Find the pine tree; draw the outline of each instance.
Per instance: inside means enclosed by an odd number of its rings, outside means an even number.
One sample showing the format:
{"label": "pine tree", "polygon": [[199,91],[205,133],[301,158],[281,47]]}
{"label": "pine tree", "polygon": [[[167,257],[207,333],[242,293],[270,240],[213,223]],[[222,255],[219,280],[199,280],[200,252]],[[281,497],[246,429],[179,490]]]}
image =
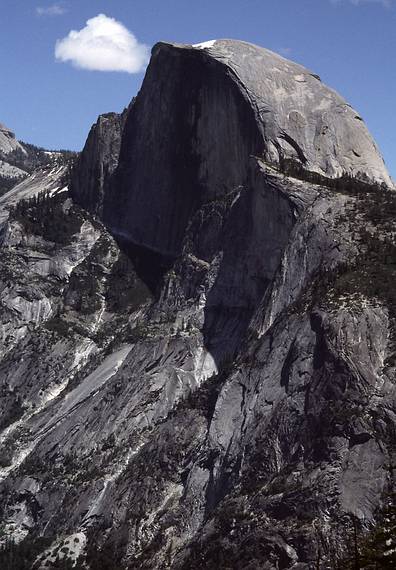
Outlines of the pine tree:
{"label": "pine tree", "polygon": [[380,513],[379,519],[379,523],[374,530],[368,537],[362,548],[362,568],[369,570],[386,569],[396,569],[396,493],[392,492],[386,499],[385,504]]}

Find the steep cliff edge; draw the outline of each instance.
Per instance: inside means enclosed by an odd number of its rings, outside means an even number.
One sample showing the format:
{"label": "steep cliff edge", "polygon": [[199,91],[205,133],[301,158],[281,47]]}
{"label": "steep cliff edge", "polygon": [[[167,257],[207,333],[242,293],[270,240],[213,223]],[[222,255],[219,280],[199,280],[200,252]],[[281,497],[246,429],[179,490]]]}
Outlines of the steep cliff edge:
{"label": "steep cliff edge", "polygon": [[118,164],[122,132],[128,112],[127,108],[122,114],[110,113],[100,116],[96,124],[92,126],[83,150],[78,157],[71,181],[71,195],[85,208],[95,214],[102,214],[103,203],[106,185]]}
{"label": "steep cliff edge", "polygon": [[157,43],[142,87],[126,123],[119,164],[114,183],[114,192],[110,190],[103,215],[114,233],[125,235],[134,242],[175,255],[179,254],[186,225],[193,211],[209,200],[220,198],[248,182],[248,159],[253,154],[276,166],[288,160],[298,161],[303,169],[336,178],[345,174],[366,177],[371,181],[392,185],[382,159],[362,119],[344,100],[303,67],[288,61],[270,51],[242,42],[220,40],[205,48]]}
{"label": "steep cliff edge", "polygon": [[[157,44],[140,93],[122,123],[117,115],[103,116],[91,133],[73,176],[71,191],[60,187],[31,202],[14,200],[2,234],[0,323],[4,342],[0,374],[2,416],[0,469],[3,542],[13,536],[18,546],[6,543],[4,556],[21,554],[39,569],[68,563],[74,568],[146,569],[250,568],[302,570],[336,568],[356,529],[369,527],[391,488],[395,456],[396,272],[396,244],[393,229],[396,201],[381,157],[359,116],[336,94],[305,69],[263,49],[243,42],[223,40],[195,46]],[[58,233],[47,219],[57,220]]]}

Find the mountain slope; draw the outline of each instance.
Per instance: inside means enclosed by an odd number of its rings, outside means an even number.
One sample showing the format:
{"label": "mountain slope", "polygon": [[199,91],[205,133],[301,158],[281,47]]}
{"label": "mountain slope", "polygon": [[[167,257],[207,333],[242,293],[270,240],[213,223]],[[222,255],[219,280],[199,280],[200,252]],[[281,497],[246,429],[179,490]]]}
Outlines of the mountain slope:
{"label": "mountain slope", "polygon": [[0,197],[36,170],[53,165],[54,162],[59,162],[58,166],[66,162],[74,157],[76,153],[68,151],[48,151],[30,144],[16,140],[15,134],[0,122]]}
{"label": "mountain slope", "polygon": [[2,417],[1,495],[4,560],[24,558],[24,567],[116,568],[228,568],[303,569],[336,567],[357,526],[373,524],[376,510],[393,484],[395,413],[395,239],[393,229],[396,201],[382,158],[356,112],[305,69],[263,49],[243,42],[224,40],[198,46],[156,45],[142,88],[124,116],[104,115],[93,129],[67,188],[65,179],[41,182],[56,187],[28,201],[5,195],[0,207],[10,210],[3,215],[1,272],[3,357],[0,367]]}
{"label": "mountain slope", "polygon": [[17,155],[21,157],[26,157],[27,152],[19,142],[15,139],[15,134],[4,125],[0,123],[0,195],[12,188],[19,181],[20,181],[28,175],[27,171],[14,164],[14,161],[9,162],[9,156],[13,157]]}

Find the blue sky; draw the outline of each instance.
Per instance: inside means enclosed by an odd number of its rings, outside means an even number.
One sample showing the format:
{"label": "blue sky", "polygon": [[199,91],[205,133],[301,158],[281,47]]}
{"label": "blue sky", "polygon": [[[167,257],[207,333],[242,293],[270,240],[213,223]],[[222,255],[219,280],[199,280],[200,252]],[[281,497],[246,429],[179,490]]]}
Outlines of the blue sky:
{"label": "blue sky", "polygon": [[[49,148],[68,148],[78,150],[82,147],[90,127],[99,113],[122,110],[138,90],[142,80],[146,49],[161,40],[195,43],[216,38],[236,38],[262,45],[305,65],[320,75],[325,82],[337,90],[360,112],[379,145],[392,175],[396,178],[396,120],[395,105],[396,81],[396,0],[76,0],[0,0],[0,120],[15,131],[18,138]],[[68,37],[71,30],[81,31],[89,20],[95,20],[77,39],[81,44],[98,21],[95,17],[102,14],[123,24],[126,41],[132,42],[132,55],[127,61],[113,56],[102,65],[106,69],[118,65],[120,71],[97,71],[76,68],[75,41],[59,41]],[[85,61],[78,60],[83,67],[94,67],[87,52]],[[114,30],[110,20],[106,20],[109,34]],[[58,40],[58,61],[55,58],[55,47]]]}

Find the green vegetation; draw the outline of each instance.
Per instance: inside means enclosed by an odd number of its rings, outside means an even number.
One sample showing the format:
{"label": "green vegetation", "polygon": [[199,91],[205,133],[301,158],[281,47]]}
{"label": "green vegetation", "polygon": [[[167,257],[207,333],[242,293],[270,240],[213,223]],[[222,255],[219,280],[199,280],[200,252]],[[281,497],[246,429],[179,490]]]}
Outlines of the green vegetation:
{"label": "green vegetation", "polygon": [[334,276],[332,295],[336,298],[347,295],[362,295],[370,299],[375,299],[387,307],[391,323],[390,348],[396,352],[396,290],[394,285],[396,277],[396,193],[388,190],[378,189],[364,195],[360,195],[355,202],[354,209],[348,220],[351,229],[355,234],[360,245],[361,252],[352,266],[339,268]]}
{"label": "green vegetation", "polygon": [[108,542],[101,546],[98,545],[95,539],[92,536],[91,539],[88,543],[86,558],[86,566],[80,565],[82,566],[77,565],[75,570],[85,570],[87,566],[91,570],[125,570],[125,565],[121,564],[121,556],[124,551],[125,553],[125,548],[118,544],[112,544]]}
{"label": "green vegetation", "polygon": [[347,230],[359,248],[360,253],[352,262],[340,264],[334,269],[328,270],[319,269],[312,277],[310,285],[301,297],[288,309],[292,312],[300,312],[321,304],[325,299],[339,306],[342,298],[356,299],[367,298],[379,303],[383,303],[388,309],[391,322],[391,330],[390,347],[395,353],[386,364],[393,365],[396,361],[396,290],[394,286],[396,275],[396,193],[385,186],[373,183],[363,176],[356,178],[347,175],[334,179],[330,179],[304,169],[300,163],[285,159],[281,165],[284,173],[351,197],[348,201],[346,211],[338,215],[335,221],[337,226],[343,231]]}
{"label": "green vegetation", "polygon": [[[116,552],[113,545],[105,545],[100,548],[92,535],[87,547],[86,556],[80,556],[75,563],[67,555],[68,549],[60,546],[57,550],[57,557],[52,561],[46,561],[45,566],[49,570],[122,570],[126,567],[114,560],[116,557]],[[40,562],[38,558],[51,544],[54,540],[54,538],[32,536],[26,538],[17,544],[11,539],[6,540],[4,544],[0,547],[0,566],[1,570],[37,570],[40,566]]]}
{"label": "green vegetation", "polygon": [[[2,410],[2,414],[0,418],[0,430],[3,430],[11,424],[16,421],[22,416],[24,412],[23,403],[19,395],[12,392],[8,392],[5,386],[0,387],[0,396],[4,402],[8,402],[8,406]],[[1,458],[0,463],[1,465]]]}
{"label": "green vegetation", "polygon": [[1,175],[0,176],[0,197],[10,190],[17,184],[22,181],[25,177],[24,176],[18,177],[12,177]]}
{"label": "green vegetation", "polygon": [[370,530],[365,532],[363,531],[359,520],[352,516],[350,521],[345,548],[345,553],[337,563],[336,570],[393,570],[396,566],[396,493],[392,492],[385,497],[383,506],[377,514],[377,524]]}
{"label": "green vegetation", "polygon": [[11,539],[7,539],[0,547],[0,566],[1,570],[31,570],[34,563],[39,554],[49,546],[52,542],[50,539],[42,537],[28,537],[17,544]]}
{"label": "green vegetation", "polygon": [[44,191],[29,199],[20,201],[10,212],[11,218],[21,223],[28,233],[41,236],[50,241],[63,245],[70,243],[72,236],[80,231],[81,226],[84,220],[84,216],[81,210],[77,207],[64,208],[64,203],[65,199],[63,194],[50,196],[49,192]]}
{"label": "green vegetation", "polygon": [[36,169],[45,167],[55,163],[60,164],[64,164],[70,161],[73,161],[78,154],[75,152],[66,150],[52,151],[50,152],[57,153],[56,157],[50,154],[44,148],[20,141],[26,151],[26,154],[19,148],[5,155],[0,152],[0,159],[11,165],[21,169],[30,174]]}
{"label": "green vegetation", "polygon": [[196,389],[190,392],[185,399],[181,400],[174,410],[168,417],[172,417],[184,409],[191,410],[196,410],[206,418],[209,425],[212,419],[218,397],[223,386],[232,371],[233,366],[233,362],[231,358],[227,358],[224,362],[220,364],[218,374],[214,373],[207,379]]}
{"label": "green vegetation", "polygon": [[385,184],[377,184],[368,179],[364,173],[360,173],[355,176],[345,174],[340,177],[334,178],[327,177],[316,172],[307,170],[301,162],[293,159],[281,157],[279,166],[279,170],[284,174],[310,183],[320,185],[336,191],[354,196],[369,193],[374,193],[380,191],[384,191],[388,192],[389,190]]}
{"label": "green vegetation", "polygon": [[152,295],[149,289],[142,279],[140,279],[136,273],[133,262],[129,259],[125,253],[121,252],[117,261],[113,266],[107,281],[106,293],[105,297],[107,307],[113,312],[134,311],[148,301],[152,299]]}
{"label": "green vegetation", "polygon": [[55,317],[50,319],[44,323],[44,327],[48,330],[60,336],[65,338],[69,338],[73,336],[74,330],[71,324],[65,321],[60,317]]}
{"label": "green vegetation", "polygon": [[149,329],[146,325],[142,324],[138,324],[130,330],[128,336],[128,341],[131,343],[137,343],[147,338],[147,337],[149,333]]}

